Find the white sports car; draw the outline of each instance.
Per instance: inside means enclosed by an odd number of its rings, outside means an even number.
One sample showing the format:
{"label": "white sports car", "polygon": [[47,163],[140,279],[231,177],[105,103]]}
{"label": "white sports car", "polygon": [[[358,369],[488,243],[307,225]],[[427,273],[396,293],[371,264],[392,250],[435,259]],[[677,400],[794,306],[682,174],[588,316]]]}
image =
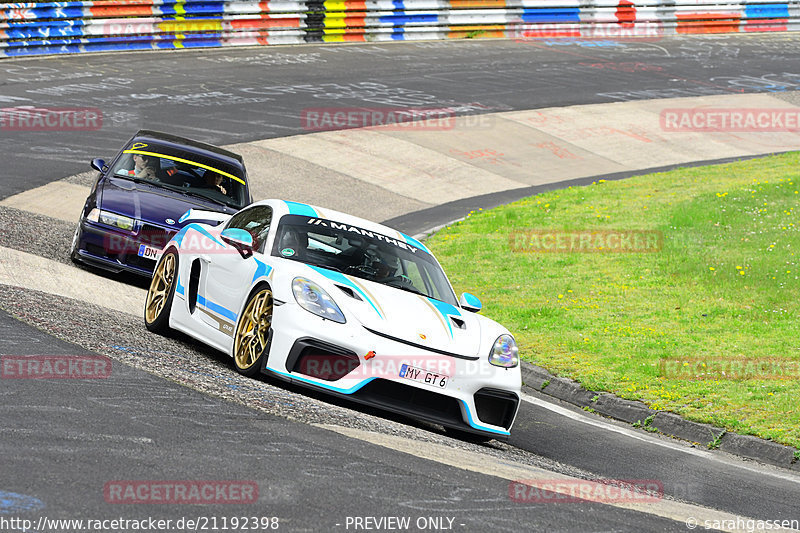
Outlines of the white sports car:
{"label": "white sports car", "polygon": [[[482,305],[476,297],[464,292],[459,301],[438,262],[422,243],[389,227],[327,209],[281,200],[266,200],[252,204],[233,215],[192,210],[183,215],[181,223],[197,219],[206,223],[189,223],[165,245],[157,264],[145,304],[145,325],[150,331],[163,332],[172,327],[232,356],[236,370],[251,377],[263,371],[280,378],[438,424],[455,433],[477,439],[507,438],[518,410],[521,382],[517,344],[507,329],[478,313]],[[218,219],[216,227],[206,222]]]}

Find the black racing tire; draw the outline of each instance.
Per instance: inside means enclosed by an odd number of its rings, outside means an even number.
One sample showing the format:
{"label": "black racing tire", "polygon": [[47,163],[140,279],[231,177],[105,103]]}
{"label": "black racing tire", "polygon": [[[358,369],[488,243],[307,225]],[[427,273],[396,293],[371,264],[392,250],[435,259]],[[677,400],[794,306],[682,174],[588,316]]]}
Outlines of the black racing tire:
{"label": "black racing tire", "polygon": [[170,247],[162,256],[156,266],[147,295],[144,311],[144,319],[146,328],[153,333],[166,334],[169,329],[169,317],[177,283],[178,261],[178,254],[176,248]]}
{"label": "black racing tire", "polygon": [[256,376],[260,370],[264,359],[267,355],[269,344],[274,304],[272,290],[265,285],[260,287],[251,294],[247,301],[236,328],[233,347],[233,360],[235,369],[241,374],[250,377]]}

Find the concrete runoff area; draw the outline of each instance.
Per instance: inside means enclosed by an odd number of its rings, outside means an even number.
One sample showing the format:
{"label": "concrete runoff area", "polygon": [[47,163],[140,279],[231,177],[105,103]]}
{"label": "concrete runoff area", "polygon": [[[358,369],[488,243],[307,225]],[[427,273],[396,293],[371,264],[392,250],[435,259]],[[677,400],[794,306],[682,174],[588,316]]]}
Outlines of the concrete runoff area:
{"label": "concrete runoff area", "polygon": [[[728,116],[732,110],[787,110],[787,116],[800,114],[800,107],[782,98],[764,94],[742,94],[597,104],[453,117],[443,129],[436,118],[416,124],[349,129],[270,139],[225,146],[245,157],[254,199],[283,198],[338,209],[368,218],[385,220],[442,204],[493,193],[587,177],[707,160],[741,157],[800,149],[800,132],[788,124],[767,124],[759,131],[674,131],[678,125],[687,130],[686,117],[699,112],[705,114],[688,127],[713,125],[707,116],[716,109]],[[0,205],[34,212],[67,221],[76,221],[89,190],[66,178],[1,200]],[[746,122],[737,129],[749,129]]]}

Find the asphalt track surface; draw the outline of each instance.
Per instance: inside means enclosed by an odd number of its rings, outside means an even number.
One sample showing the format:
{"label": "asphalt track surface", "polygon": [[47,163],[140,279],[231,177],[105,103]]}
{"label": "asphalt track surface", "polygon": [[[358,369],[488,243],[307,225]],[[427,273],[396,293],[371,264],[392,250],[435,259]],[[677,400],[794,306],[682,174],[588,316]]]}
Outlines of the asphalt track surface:
{"label": "asphalt track surface", "polygon": [[[688,502],[709,516],[737,515],[759,519],[799,519],[800,484],[795,473],[707,451],[530,396],[523,405],[509,444],[474,445],[450,439],[435,428],[305,392],[268,380],[244,380],[231,371],[225,358],[184,338],[164,338],[147,334],[138,318],[38,293],[2,286],[0,294],[0,355],[110,353],[115,361],[108,380],[2,380],[0,517],[99,518],[278,516],[283,531],[348,531],[347,516],[396,516],[453,518],[453,531],[683,531],[692,506],[670,519],[660,512],[589,503],[519,503],[509,499],[509,481],[498,473],[508,467],[524,479],[527,467],[580,478],[656,480],[663,485],[667,500]],[[301,110],[312,107],[459,106],[472,113],[691,95],[795,91],[800,85],[798,37],[750,35],[668,39],[651,43],[566,43],[460,42],[143,53],[0,62],[0,102],[3,106],[96,107],[109,119],[98,133],[4,132],[0,141],[2,198],[84,170],[89,159],[110,156],[139,127],[165,130],[221,145],[302,133]],[[120,505],[105,502],[102,488],[112,480],[160,480],[227,479],[256,481],[260,500],[250,505]],[[64,263],[72,226],[4,208],[2,245],[34,252]],[[464,466],[475,452],[486,458],[487,467]],[[416,453],[403,452],[402,441],[415,443]]]}

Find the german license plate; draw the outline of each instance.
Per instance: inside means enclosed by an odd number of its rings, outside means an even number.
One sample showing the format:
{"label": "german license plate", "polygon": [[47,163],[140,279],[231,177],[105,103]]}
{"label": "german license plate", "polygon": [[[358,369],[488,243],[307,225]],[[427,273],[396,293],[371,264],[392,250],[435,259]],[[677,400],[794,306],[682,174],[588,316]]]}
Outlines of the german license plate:
{"label": "german license plate", "polygon": [[399,377],[413,381],[427,384],[434,387],[443,389],[446,388],[449,377],[446,375],[429,371],[409,365],[403,364],[400,369]]}
{"label": "german license plate", "polygon": [[137,255],[144,258],[148,259],[157,260],[160,254],[161,250],[153,247],[142,244],[139,247]]}

